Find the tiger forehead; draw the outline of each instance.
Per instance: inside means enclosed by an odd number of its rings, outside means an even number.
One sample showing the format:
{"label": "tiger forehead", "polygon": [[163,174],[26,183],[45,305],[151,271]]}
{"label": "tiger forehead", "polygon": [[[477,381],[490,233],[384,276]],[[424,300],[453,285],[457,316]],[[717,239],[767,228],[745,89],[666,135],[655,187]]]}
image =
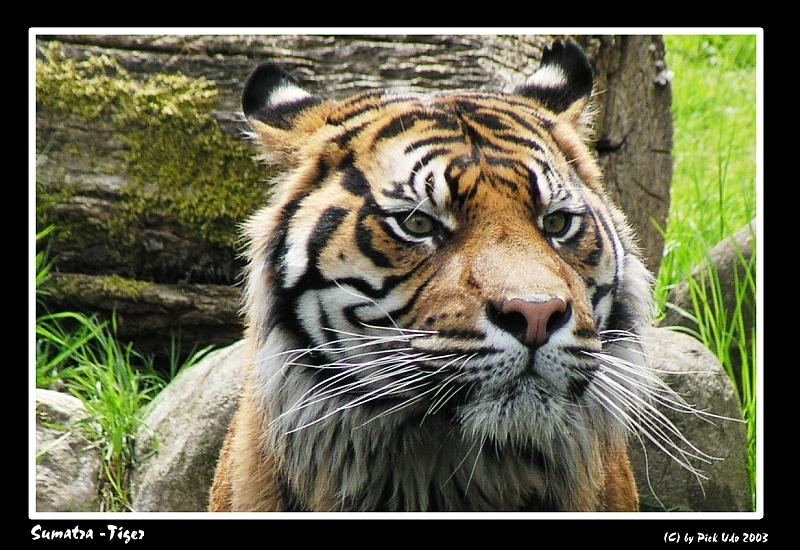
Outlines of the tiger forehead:
{"label": "tiger forehead", "polygon": [[336,104],[326,118],[329,124],[361,127],[370,119],[374,121],[382,119],[406,116],[413,118],[427,116],[429,120],[438,120],[447,126],[456,119],[465,116],[477,117],[477,121],[486,120],[493,117],[501,117],[505,119],[502,124],[509,125],[512,119],[532,129],[550,131],[556,123],[554,116],[533,100],[522,96],[487,92],[440,92],[420,93],[392,91],[388,92],[367,92],[350,97]]}
{"label": "tiger forehead", "polygon": [[366,95],[351,99],[349,124],[340,137],[350,134],[355,163],[361,167],[373,187],[387,197],[417,203],[428,198],[433,209],[463,207],[483,188],[491,188],[513,200],[522,198],[531,208],[538,192],[535,187],[543,172],[560,172],[559,180],[566,177],[568,167],[550,135],[554,122],[551,115],[533,102],[521,97],[482,93],[420,95]]}

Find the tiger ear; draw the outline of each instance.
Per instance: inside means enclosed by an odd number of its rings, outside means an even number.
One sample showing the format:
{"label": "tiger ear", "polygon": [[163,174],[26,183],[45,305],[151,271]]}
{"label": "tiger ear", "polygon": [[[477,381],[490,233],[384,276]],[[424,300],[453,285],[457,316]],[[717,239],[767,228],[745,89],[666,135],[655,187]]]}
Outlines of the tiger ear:
{"label": "tiger ear", "polygon": [[274,63],[265,62],[259,65],[250,75],[245,84],[242,96],[242,111],[268,153],[290,153],[298,148],[302,135],[315,131],[324,124],[324,118],[314,108],[323,102],[322,98],[313,95],[304,90],[295,79]]}
{"label": "tiger ear", "polygon": [[565,42],[556,39],[552,45],[544,50],[540,64],[536,72],[522,85],[515,89],[514,93],[537,100],[548,109],[577,126],[584,126],[588,121],[582,119],[586,114],[593,83],[593,75],[590,63],[580,46],[570,39]]}

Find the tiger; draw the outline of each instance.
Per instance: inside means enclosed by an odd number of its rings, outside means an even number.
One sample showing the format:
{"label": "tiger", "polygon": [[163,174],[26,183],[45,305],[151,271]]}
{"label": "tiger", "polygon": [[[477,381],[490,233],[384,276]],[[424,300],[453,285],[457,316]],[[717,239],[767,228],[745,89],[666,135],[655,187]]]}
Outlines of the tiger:
{"label": "tiger", "polygon": [[625,214],[606,195],[593,141],[593,70],[582,48],[570,39],[556,40],[543,50],[537,71],[511,91],[458,90],[454,91],[372,90],[337,99],[312,94],[280,66],[268,61],[255,68],[243,86],[242,111],[263,159],[283,169],[270,184],[269,202],[242,225],[246,241],[243,301],[247,355],[243,388],[220,453],[209,495],[209,511],[268,512],[495,512],[638,511],[639,495],[627,449],[636,412],[649,407],[639,334],[652,321],[652,280]]}

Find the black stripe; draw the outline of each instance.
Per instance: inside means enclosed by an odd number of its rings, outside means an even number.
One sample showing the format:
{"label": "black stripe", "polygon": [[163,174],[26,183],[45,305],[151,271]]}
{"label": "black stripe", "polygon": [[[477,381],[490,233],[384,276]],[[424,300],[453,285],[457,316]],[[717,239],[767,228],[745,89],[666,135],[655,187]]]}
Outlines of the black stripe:
{"label": "black stripe", "polygon": [[586,230],[586,225],[583,221],[578,221],[579,225],[578,228],[572,236],[566,240],[562,241],[564,244],[568,244],[576,242],[584,237]]}
{"label": "black stripe", "polygon": [[596,288],[595,292],[591,300],[593,308],[596,308],[600,300],[610,293],[614,288],[614,284],[599,285]]}
{"label": "black stripe", "polygon": [[538,182],[538,177],[535,172],[526,166],[525,165],[525,169],[527,173],[529,185],[529,192],[531,197],[532,205],[534,211],[541,209],[541,197]]}
{"label": "black stripe", "polygon": [[616,246],[614,246],[614,235],[605,218],[597,215],[593,208],[591,212],[595,220],[601,224],[611,244],[611,250],[614,256],[614,260],[613,289],[613,296],[612,301],[616,303],[619,283],[617,273],[617,269],[620,263],[623,259],[618,256]]}
{"label": "black stripe", "polygon": [[370,186],[366,178],[362,172],[351,163],[344,172],[342,181],[342,185],[346,190],[355,195],[363,197],[371,197],[372,194]]}
{"label": "black stripe", "polygon": [[[313,339],[303,327],[298,318],[296,310],[299,298],[302,294],[309,290],[324,288],[327,283],[318,268],[317,259],[332,235],[341,224],[348,212],[345,208],[329,207],[320,217],[306,245],[307,249],[308,262],[306,270],[294,285],[290,288],[285,287],[285,267],[281,260],[279,269],[273,267],[280,288],[286,289],[281,292],[274,293],[275,303],[267,332],[279,324],[305,341],[310,343]],[[286,207],[282,221],[278,229],[278,239],[279,243],[275,245],[272,252],[276,260],[279,253],[282,259],[286,252],[286,230],[289,222],[283,223],[284,216],[288,220],[296,211],[304,195],[292,200]],[[279,265],[273,261],[273,266]]]}
{"label": "black stripe", "polygon": [[[351,127],[338,136],[333,139],[333,142],[337,144],[340,148],[344,149],[348,149],[350,145],[350,141],[366,127],[368,123],[361,123]],[[350,154],[352,155],[352,151]]]}
{"label": "black stripe", "polygon": [[432,205],[436,208],[441,207],[437,203],[434,197],[434,185],[426,182],[425,186],[424,186],[426,194]]}
{"label": "black stripe", "polygon": [[420,118],[420,112],[412,112],[401,114],[394,118],[380,129],[374,137],[374,144],[384,139],[389,139],[406,132],[413,128],[413,127]]}
{"label": "black stripe", "polygon": [[[367,91],[351,98],[346,105],[342,106],[338,113],[333,113],[328,120],[328,124],[338,124],[357,117],[362,114],[371,110],[375,110],[381,108],[381,103],[374,103],[369,100],[378,98],[382,95],[383,91]],[[357,105],[362,102],[364,105]]]}
{"label": "black stripe", "polygon": [[295,118],[304,110],[314,106],[322,102],[321,98],[314,96],[309,96],[288,103],[284,103],[268,107],[264,107],[248,115],[268,125],[284,129],[290,129],[294,123]]}
{"label": "black stripe", "polygon": [[401,199],[401,200],[406,199],[410,200],[415,198],[414,196],[406,192],[407,188],[407,182],[391,182],[391,189],[387,190],[385,188],[381,190],[381,194],[385,196],[390,198]]}
{"label": "black stripe", "polygon": [[527,147],[537,152],[544,152],[544,147],[537,142],[527,138],[522,137],[518,135],[511,133],[503,133],[498,135],[498,137],[505,141],[507,141],[519,145]]}
{"label": "black stripe", "polygon": [[281,259],[285,253],[286,241],[290,224],[293,217],[300,208],[300,203],[308,196],[309,192],[301,192],[293,198],[282,208],[276,228],[267,250],[267,258],[276,279],[276,286],[279,288],[283,286],[285,275],[285,267]]}
{"label": "black stripe", "polygon": [[578,401],[584,394],[589,384],[592,375],[592,371],[584,371],[585,376],[578,376],[570,379],[567,385],[567,394],[571,397],[573,401]]}
{"label": "black stripe", "polygon": [[[482,108],[488,110],[504,115],[510,118],[525,129],[538,137],[542,137],[540,129],[534,126],[528,121],[523,118],[520,114],[514,111],[505,109],[495,106],[491,106],[476,104],[468,100],[458,100],[458,109],[467,112],[477,110]],[[536,120],[544,125],[545,121],[538,119]]]}
{"label": "black stripe", "polygon": [[479,331],[469,330],[439,330],[435,336],[446,338],[459,339],[482,339],[486,337],[485,333]]}
{"label": "black stripe", "polygon": [[469,115],[469,121],[497,132],[500,131],[507,131],[511,129],[505,124],[495,115],[490,112],[485,112],[491,110],[491,108],[485,110],[482,112],[474,112]]}
{"label": "black stripe", "polygon": [[485,154],[484,157],[490,165],[513,167],[519,163],[516,159],[501,157],[494,155]]}
{"label": "black stripe", "polygon": [[[391,320],[392,319],[396,320],[398,319],[410,311],[415,305],[421,294],[437,273],[435,273],[430,276],[419,286],[406,304],[392,311],[388,312],[388,316],[385,316],[374,319],[360,320],[369,324],[379,326],[393,326]],[[353,313],[354,318],[357,318]]]}
{"label": "black stripe", "polygon": [[[444,177],[449,189],[451,201],[451,204],[459,203],[463,203],[464,198],[459,192],[459,183],[457,177],[453,174],[460,169],[462,171],[473,163],[472,159],[462,156],[460,156],[455,158],[451,159],[444,171]],[[475,185],[477,186],[477,180]]]}
{"label": "black stripe", "polygon": [[372,240],[373,234],[371,229],[364,223],[367,217],[371,215],[371,208],[368,204],[359,209],[358,217],[355,229],[355,236],[357,245],[360,251],[378,267],[388,268],[393,267],[387,256],[372,246]]}
{"label": "black stripe", "polygon": [[436,136],[430,137],[416,141],[410,144],[405,148],[404,153],[408,154],[418,149],[431,145],[443,145],[463,142],[462,135],[449,135],[447,136]]}
{"label": "black stripe", "polygon": [[339,207],[328,207],[321,215],[309,238],[307,246],[308,263],[318,267],[318,257],[333,234],[343,222],[348,213],[347,209]]}
{"label": "black stripe", "polygon": [[431,160],[438,156],[444,155],[450,152],[450,149],[442,147],[438,147],[429,151],[415,163],[412,169],[412,173],[407,184],[411,185],[415,176],[421,168],[425,167]]}

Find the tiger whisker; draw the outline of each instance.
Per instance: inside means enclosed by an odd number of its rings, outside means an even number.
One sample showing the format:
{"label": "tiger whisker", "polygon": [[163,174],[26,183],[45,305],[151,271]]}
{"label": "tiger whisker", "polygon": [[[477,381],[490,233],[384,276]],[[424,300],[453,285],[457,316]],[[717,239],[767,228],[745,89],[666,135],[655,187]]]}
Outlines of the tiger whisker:
{"label": "tiger whisker", "polygon": [[[343,359],[327,363],[315,364],[299,363],[293,360],[288,363],[293,366],[302,366],[322,370],[328,369],[355,368],[372,365],[378,362],[377,364],[387,361],[392,360],[396,357],[405,358],[415,357],[421,355],[420,353],[414,354],[403,353],[406,351],[414,351],[414,348],[404,348],[381,350],[356,354],[352,356],[347,356]],[[348,362],[352,359],[374,355],[387,355],[391,353],[391,357],[380,358],[367,361],[362,361]]]}
{"label": "tiger whisker", "polygon": [[[453,381],[459,378],[462,378],[468,374],[462,371],[466,365],[475,355],[475,353],[465,359],[454,374],[445,379],[445,380],[437,392],[432,399],[435,399],[438,394],[449,384]],[[461,387],[456,387],[456,391],[452,393],[450,397],[445,397],[450,391],[449,389],[442,398],[432,404],[427,411],[420,422],[420,427],[428,415],[437,413],[451,397],[455,395]]]}
{"label": "tiger whisker", "polygon": [[363,327],[380,330],[393,330],[400,331],[404,333],[408,333],[424,335],[428,334],[435,335],[439,333],[439,331],[433,330],[430,331],[426,330],[409,329],[405,328],[380,326],[376,325],[372,325],[362,321],[358,321]]}
{"label": "tiger whisker", "polygon": [[692,466],[688,461],[684,461],[676,457],[666,448],[646,429],[638,423],[633,420],[626,412],[621,409],[608,397],[604,394],[591,387],[587,391],[600,400],[605,403],[604,407],[609,413],[614,415],[609,406],[616,410],[626,421],[622,423],[632,432],[642,433],[655,445],[674,460],[682,467],[691,473],[697,478],[709,479]]}
{"label": "tiger whisker", "polygon": [[[626,399],[625,396],[616,391],[614,388],[606,387],[605,390],[615,397],[621,404],[626,406],[635,416],[635,419],[628,414],[631,424],[640,432],[644,434],[671,457],[684,467],[690,466],[692,471],[700,474],[700,470],[691,465],[690,458],[696,459],[709,464],[710,460],[694,454],[682,448],[677,444],[651,418],[644,414],[644,411]],[[664,445],[666,445],[683,457],[683,462],[672,454],[668,452]],[[715,459],[715,457],[709,457]]]}
{"label": "tiger whisker", "polygon": [[426,196],[413,208],[406,218],[404,218],[404,222],[408,220],[416,211],[418,209],[427,201],[431,198]]}
{"label": "tiger whisker", "polygon": [[345,404],[335,409],[312,421],[285,432],[285,435],[291,434],[323,421],[333,415],[343,411],[349,409],[359,406],[376,399],[381,399],[393,394],[397,393],[398,384],[402,384],[401,388],[418,381],[417,374],[380,389],[369,393]]}
{"label": "tiger whisker", "polygon": [[368,297],[368,296],[356,294],[355,292],[345,289],[335,278],[333,281],[337,286],[341,290],[350,295],[367,301],[372,304],[381,311],[392,324],[396,329],[401,330],[398,325],[387,311],[379,304],[374,300]]}
{"label": "tiger whisker", "polygon": [[[604,374],[611,375],[623,381],[628,383],[659,404],[671,410],[682,413],[691,414],[699,417],[703,421],[716,425],[710,420],[703,416],[709,416],[715,418],[724,418],[717,415],[713,414],[688,403],[679,396],[666,385],[657,387],[653,385],[644,385],[640,381],[625,375],[618,371],[609,369]],[[668,398],[674,395],[679,398],[677,400]]]}
{"label": "tiger whisker", "polygon": [[[301,409],[327,399],[338,396],[367,385],[414,370],[418,370],[413,364],[432,359],[433,357],[421,354],[417,354],[401,361],[396,361],[392,358],[386,358],[361,365],[349,371],[344,371],[319,384],[308,390],[296,401],[294,406],[284,415]],[[339,378],[345,377],[364,370],[368,367],[374,367],[386,363],[391,364],[354,382],[335,387],[331,396],[331,390],[316,391],[338,383]],[[422,373],[427,377],[432,376],[447,366],[446,365],[432,373]],[[307,397],[311,397],[314,401],[306,401]],[[434,357],[439,360],[448,356]]]}
{"label": "tiger whisker", "polygon": [[649,472],[649,459],[648,461],[646,446],[642,437],[635,426],[625,415],[621,416],[616,412],[605,405],[601,402],[601,406],[629,432],[638,440],[643,450],[645,461],[645,474],[648,486],[653,495],[663,508],[663,504],[655,492],[650,479]]}
{"label": "tiger whisker", "polygon": [[[393,362],[379,370],[364,378],[344,385],[336,386],[332,391],[325,388],[339,383],[338,379],[353,375],[359,371],[353,370],[347,371],[343,371],[316,385],[307,391],[296,401],[296,405],[286,413],[295,412],[306,407],[336,396],[341,395],[383,379],[416,370],[413,366],[407,366],[417,359],[411,359],[398,362]],[[306,401],[307,396],[314,401]],[[325,390],[315,392],[314,390]],[[365,370],[365,367],[358,370]]]}
{"label": "tiger whisker", "polygon": [[[650,389],[665,393],[670,396],[675,396],[678,400],[671,400],[659,395],[658,400],[666,405],[670,403],[675,405],[684,410],[679,411],[693,414],[708,422],[707,418],[743,422],[742,420],[715,414],[689,404],[674,390],[660,378],[641,371],[638,365],[617,357],[603,354],[587,353],[609,367],[605,372],[627,380],[644,391]],[[619,372],[620,369],[640,376],[640,379],[629,377]],[[653,384],[646,387],[641,383],[641,377],[649,381]],[[703,373],[707,371],[693,371],[697,373]],[[671,374],[675,374],[670,371],[664,371]],[[687,370],[682,372],[688,374]],[[655,369],[651,370],[661,372]]]}
{"label": "tiger whisker", "polygon": [[[367,393],[344,405],[332,412],[348,409],[376,399],[383,398],[396,393],[403,389],[413,389],[406,386],[422,381],[433,376],[453,362],[444,365],[431,373],[416,373],[410,376]],[[399,374],[414,370],[413,366],[398,370],[394,363],[390,372],[379,377],[371,375],[351,384],[336,388],[335,394],[319,398],[320,394],[315,395],[318,399],[308,403],[300,403],[291,408],[291,412],[295,412],[310,405],[350,391],[355,387],[361,387],[389,377],[395,377]],[[413,362],[420,362],[428,359],[424,358],[415,358]],[[291,433],[305,427],[301,427],[286,433]],[[332,413],[328,413],[321,418],[327,418]],[[307,426],[317,422],[315,421],[306,425]],[[441,355],[438,359],[444,358]],[[280,416],[285,416],[288,412]]]}
{"label": "tiger whisker", "polygon": [[478,442],[478,439],[476,438],[473,443],[467,451],[464,457],[456,466],[453,472],[442,482],[441,487],[443,488],[456,474],[464,463],[475,446]]}
{"label": "tiger whisker", "polygon": [[[611,390],[621,399],[627,396],[627,404],[632,405],[633,410],[643,419],[650,422],[653,428],[657,428],[657,423],[661,425],[702,456],[714,460],[721,460],[720,458],[714,457],[705,453],[692,444],[673,423],[654,406],[622,385],[606,377],[602,374],[598,374],[599,378],[607,384],[607,389]],[[709,461],[696,455],[696,458],[707,462]],[[664,437],[669,437],[665,433]]]}
{"label": "tiger whisker", "polygon": [[477,453],[475,461],[472,468],[464,491],[464,495],[466,496],[471,483],[471,481],[474,475],[477,464],[482,453],[483,449],[487,436],[488,435],[484,435],[481,440],[481,443]]}

